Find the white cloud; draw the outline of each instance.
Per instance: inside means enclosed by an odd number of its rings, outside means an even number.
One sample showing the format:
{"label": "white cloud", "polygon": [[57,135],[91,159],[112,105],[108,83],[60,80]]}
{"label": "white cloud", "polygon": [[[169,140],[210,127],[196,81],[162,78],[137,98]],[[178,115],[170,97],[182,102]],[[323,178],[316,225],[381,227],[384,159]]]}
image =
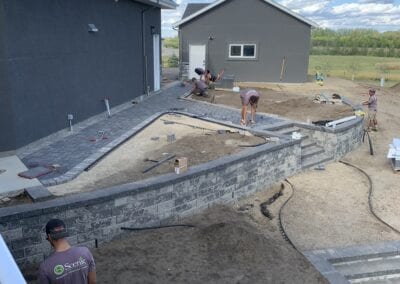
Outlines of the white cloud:
{"label": "white cloud", "polygon": [[310,5],[305,6],[297,10],[293,10],[296,12],[305,16],[315,14],[313,13],[319,12],[325,8],[327,4],[328,3],[320,2],[322,3],[317,3]]}
{"label": "white cloud", "polygon": [[394,1],[392,0],[360,0],[359,3],[382,3],[386,4],[390,3],[394,3]]}
{"label": "white cloud", "polygon": [[377,4],[369,3],[365,4],[361,3],[346,3],[332,8],[332,13],[337,15],[342,14],[346,14],[354,16],[362,15],[366,15],[370,14],[371,15],[375,14],[382,15],[388,14],[399,13],[400,15],[400,7],[392,4]]}
{"label": "white cloud", "polygon": [[281,1],[277,1],[284,6],[297,12],[304,11],[317,11],[324,8],[329,4],[330,0],[320,0],[322,1],[314,0],[307,1],[301,0],[285,0]]}

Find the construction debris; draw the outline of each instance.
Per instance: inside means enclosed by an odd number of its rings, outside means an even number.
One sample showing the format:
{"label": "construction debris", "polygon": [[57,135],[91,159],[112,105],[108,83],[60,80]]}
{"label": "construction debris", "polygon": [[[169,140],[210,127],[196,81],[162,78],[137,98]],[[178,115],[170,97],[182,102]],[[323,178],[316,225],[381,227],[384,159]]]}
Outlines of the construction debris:
{"label": "construction debris", "polygon": [[170,134],[168,134],[167,137],[167,141],[168,143],[172,143],[172,142],[176,141],[176,138],[174,133]]}
{"label": "construction debris", "polygon": [[176,159],[174,165],[175,169],[175,173],[178,174],[182,173],[187,171],[188,166],[187,157],[181,157]]}
{"label": "construction debris", "polygon": [[292,139],[294,140],[298,140],[302,138],[302,134],[298,132],[293,132],[292,135]]}
{"label": "construction debris", "polygon": [[54,171],[56,169],[53,167],[49,167],[37,166],[39,167],[32,168],[26,171],[19,173],[18,172],[18,176],[29,179],[33,179],[50,173]]}
{"label": "construction debris", "polygon": [[177,155],[174,154],[172,155],[171,155],[159,161],[155,164],[149,167],[142,171],[142,173],[146,173],[155,168],[159,166],[165,162],[166,162],[172,159]]}
{"label": "construction debris", "polygon": [[350,117],[346,117],[336,120],[334,120],[325,124],[326,127],[330,127],[335,128],[336,126],[341,124],[352,120],[357,118],[357,116],[348,116]]}
{"label": "construction debris", "polygon": [[343,104],[341,96],[335,93],[330,96],[330,97],[327,95],[323,93],[315,95],[314,100],[315,103],[326,104]]}
{"label": "construction debris", "polygon": [[316,121],[312,121],[312,124],[320,126],[324,126],[328,123],[334,121],[332,120],[320,120]]}
{"label": "construction debris", "polygon": [[109,138],[104,134],[107,132],[103,131],[98,131],[96,136],[94,137],[92,137],[88,140],[92,142],[97,142],[99,140],[105,140]]}
{"label": "construction debris", "polygon": [[247,211],[253,208],[254,206],[254,204],[245,204],[238,208],[238,211],[243,211],[241,212]]}
{"label": "construction debris", "polygon": [[318,170],[322,171],[326,170],[325,166],[321,164],[318,165],[318,166],[314,168],[314,170]]}
{"label": "construction debris", "polygon": [[392,144],[389,145],[389,150],[387,156],[388,159],[390,159],[392,166],[394,171],[400,171],[400,138],[394,138]]}

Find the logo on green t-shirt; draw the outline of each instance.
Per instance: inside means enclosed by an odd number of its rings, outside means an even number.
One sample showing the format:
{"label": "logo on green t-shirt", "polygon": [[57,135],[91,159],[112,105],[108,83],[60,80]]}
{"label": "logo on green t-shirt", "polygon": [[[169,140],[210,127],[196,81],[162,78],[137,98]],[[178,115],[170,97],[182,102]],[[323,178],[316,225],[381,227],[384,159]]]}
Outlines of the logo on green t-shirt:
{"label": "logo on green t-shirt", "polygon": [[62,265],[56,265],[54,268],[54,272],[56,275],[60,275],[63,274],[64,270],[64,266]]}

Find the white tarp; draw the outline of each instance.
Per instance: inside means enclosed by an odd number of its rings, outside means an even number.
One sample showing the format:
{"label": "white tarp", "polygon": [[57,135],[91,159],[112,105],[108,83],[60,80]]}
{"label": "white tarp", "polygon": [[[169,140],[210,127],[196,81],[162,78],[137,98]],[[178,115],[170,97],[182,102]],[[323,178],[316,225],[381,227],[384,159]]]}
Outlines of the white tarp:
{"label": "white tarp", "polygon": [[394,138],[392,144],[389,145],[389,150],[387,156],[387,158],[394,159],[397,161],[400,161],[400,138]]}
{"label": "white tarp", "polygon": [[0,283],[3,284],[26,284],[26,282],[22,275],[9,250],[0,233]]}

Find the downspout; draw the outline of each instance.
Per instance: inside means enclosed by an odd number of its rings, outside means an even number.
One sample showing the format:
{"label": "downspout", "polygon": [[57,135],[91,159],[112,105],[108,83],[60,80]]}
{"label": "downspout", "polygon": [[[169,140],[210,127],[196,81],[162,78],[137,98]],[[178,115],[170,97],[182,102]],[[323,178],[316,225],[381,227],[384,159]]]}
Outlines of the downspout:
{"label": "downspout", "polygon": [[144,87],[144,93],[148,95],[149,95],[148,77],[147,72],[148,70],[147,61],[146,42],[145,44],[146,39],[145,26],[145,12],[151,9],[152,8],[146,8],[141,11],[141,15],[142,35],[142,48],[143,58],[144,78],[143,76],[144,82],[143,81]]}
{"label": "downspout", "polygon": [[[155,6],[151,6],[147,8],[146,8],[141,11],[141,15],[142,33],[142,46],[144,71],[144,81],[143,83],[145,88],[144,93],[149,96],[150,88],[150,87],[148,83],[148,58],[146,50],[146,42],[145,44],[146,38],[145,18],[145,15],[146,12],[155,8]],[[157,0],[157,4],[159,7],[159,4],[160,0]]]}

